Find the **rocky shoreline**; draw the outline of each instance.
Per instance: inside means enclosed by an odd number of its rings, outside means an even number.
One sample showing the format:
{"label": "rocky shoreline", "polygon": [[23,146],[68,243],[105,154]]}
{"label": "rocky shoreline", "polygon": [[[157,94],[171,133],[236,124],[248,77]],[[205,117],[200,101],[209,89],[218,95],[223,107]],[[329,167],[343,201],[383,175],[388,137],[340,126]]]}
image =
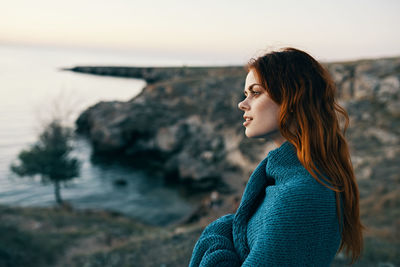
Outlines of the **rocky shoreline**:
{"label": "rocky shoreline", "polygon": [[[191,68],[183,67],[181,68],[144,68],[144,72],[153,77],[161,78],[146,80],[148,84],[139,95],[127,102],[101,102],[85,111],[77,120],[77,132],[86,135],[92,143],[94,150],[99,154],[117,154],[132,159],[132,163],[157,171],[168,181],[182,183],[197,191],[211,190],[218,187],[223,191],[224,183],[230,177],[223,177],[225,173],[231,177],[232,173],[237,173],[236,177],[247,176],[256,165],[256,161],[261,159],[269,147],[261,146],[262,141],[246,141],[240,119],[242,115],[237,105],[241,97],[240,91],[244,84],[245,71],[243,67],[207,67]],[[105,72],[103,67],[99,72],[99,67],[80,67],[73,71],[83,70],[90,73]],[[119,68],[111,68],[106,71],[110,76],[115,71],[117,76],[121,74]],[[162,73],[170,73],[175,73],[167,79]],[[140,73],[133,78],[145,77]],[[234,187],[240,189],[242,185]],[[138,68],[132,68],[137,72]],[[123,73],[129,73],[126,69]]]}
{"label": "rocky shoreline", "polygon": [[178,79],[184,77],[188,78],[194,76],[194,77],[211,75],[215,75],[215,77],[226,74],[226,70],[228,69],[236,71],[242,71],[245,69],[241,66],[224,66],[219,67],[215,66],[205,67],[189,67],[185,66],[179,67],[134,67],[112,66],[78,66],[71,68],[62,68],[62,70],[98,75],[106,76],[121,77],[141,79],[145,80],[148,84],[159,82],[165,80],[169,80]]}
{"label": "rocky shoreline", "polygon": [[[81,114],[76,123],[78,132],[88,137],[97,153],[106,155],[117,154],[152,170],[156,170],[168,180],[186,184],[200,191],[213,189],[230,178],[223,177],[225,172],[234,173],[247,178],[256,165],[274,146],[259,140],[249,140],[245,137],[242,122],[242,113],[237,107],[237,103],[241,100],[244,83],[245,71],[244,67],[166,67],[162,68],[116,67],[86,67],[74,67],[73,71],[104,75],[112,75],[146,79],[147,85],[139,95],[126,102],[111,101],[98,103]],[[400,105],[399,86],[400,58],[386,58],[382,59],[327,63],[326,66],[333,76],[338,88],[337,95],[342,105],[348,110],[351,121],[348,136],[358,177],[362,179],[371,174],[374,163],[365,161],[366,144],[374,144],[384,150],[385,158],[394,158],[398,154]],[[240,189],[242,185],[237,185],[235,189]],[[365,167],[361,170],[358,165]]]}

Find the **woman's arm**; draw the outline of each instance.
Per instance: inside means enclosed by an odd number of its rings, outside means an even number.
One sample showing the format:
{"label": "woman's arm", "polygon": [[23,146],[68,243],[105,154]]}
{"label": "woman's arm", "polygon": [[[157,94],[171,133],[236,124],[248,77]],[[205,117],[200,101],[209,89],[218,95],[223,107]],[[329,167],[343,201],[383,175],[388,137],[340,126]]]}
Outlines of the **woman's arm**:
{"label": "woman's arm", "polygon": [[240,262],[232,241],[232,224],[234,216],[233,214],[228,214],[218,219],[207,226],[201,235],[194,248],[189,266],[192,267],[202,266],[200,267],[213,266],[227,266],[231,267],[240,266]]}

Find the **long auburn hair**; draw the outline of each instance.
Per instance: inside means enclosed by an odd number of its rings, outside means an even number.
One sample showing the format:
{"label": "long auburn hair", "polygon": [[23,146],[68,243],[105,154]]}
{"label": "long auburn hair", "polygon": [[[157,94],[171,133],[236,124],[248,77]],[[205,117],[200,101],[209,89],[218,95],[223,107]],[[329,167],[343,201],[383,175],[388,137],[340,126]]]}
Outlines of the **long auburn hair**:
{"label": "long auburn hair", "polygon": [[[298,157],[300,162],[317,181],[335,192],[339,225],[341,225],[341,204],[343,211],[343,223],[341,243],[338,252],[344,249],[348,258],[351,252],[351,263],[355,262],[360,256],[363,246],[363,239],[362,232],[365,227],[361,224],[359,208],[359,193],[347,143],[344,136],[349,124],[349,118],[346,111],[335,101],[336,86],[329,72],[311,56],[305,52],[288,46],[280,51],[273,51],[257,58],[251,59],[247,65],[247,71],[254,70],[259,79],[261,84],[273,101],[280,105],[279,127],[281,135],[296,147]],[[339,113],[345,118],[345,124],[342,131],[339,121]],[[329,184],[324,183],[321,179]]]}

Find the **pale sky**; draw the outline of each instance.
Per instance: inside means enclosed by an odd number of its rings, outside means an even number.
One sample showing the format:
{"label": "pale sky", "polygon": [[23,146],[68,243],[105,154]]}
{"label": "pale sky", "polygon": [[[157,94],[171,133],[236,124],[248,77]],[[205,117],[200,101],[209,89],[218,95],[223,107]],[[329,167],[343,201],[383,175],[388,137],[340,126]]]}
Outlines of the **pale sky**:
{"label": "pale sky", "polygon": [[346,0],[323,1],[312,0],[272,1],[250,0],[246,1],[230,0],[203,0],[199,1],[187,0],[150,0],[146,1],[124,0],[33,0],[2,1],[0,12],[0,44],[19,44],[50,45],[68,47],[81,47],[99,49],[112,49],[147,55],[186,56],[196,58],[206,57],[222,61],[241,63],[266,49],[293,46],[307,51],[321,60],[343,60],[389,56],[400,56],[400,36],[398,28],[400,24],[400,0]]}

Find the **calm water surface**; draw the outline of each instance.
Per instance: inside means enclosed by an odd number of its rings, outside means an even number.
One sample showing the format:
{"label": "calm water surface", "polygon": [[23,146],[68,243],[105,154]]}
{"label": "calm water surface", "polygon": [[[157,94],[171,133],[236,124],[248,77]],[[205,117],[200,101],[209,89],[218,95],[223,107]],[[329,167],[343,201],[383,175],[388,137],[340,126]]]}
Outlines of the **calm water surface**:
{"label": "calm water surface", "polygon": [[[88,107],[102,100],[129,100],[140,92],[145,85],[145,81],[139,80],[87,75],[58,70],[62,68],[78,65],[151,65],[174,64],[174,62],[163,62],[131,56],[96,52],[43,48],[0,46],[0,56],[2,60],[0,67],[0,204],[19,206],[50,206],[55,204],[52,184],[43,185],[38,177],[18,177],[9,171],[9,165],[16,160],[18,153],[36,140],[44,121],[51,119],[50,114],[61,114],[66,117],[71,125],[80,113]],[[90,161],[91,148],[84,139],[78,138],[74,143],[73,155],[82,161],[81,176],[62,188],[62,197],[76,208],[107,209],[149,222],[157,224],[164,224],[178,219],[191,211],[194,208],[173,189],[165,187],[162,181],[153,177],[147,177],[143,172],[117,164],[95,165]],[[122,179],[128,182],[126,186],[116,186],[113,181]]]}

